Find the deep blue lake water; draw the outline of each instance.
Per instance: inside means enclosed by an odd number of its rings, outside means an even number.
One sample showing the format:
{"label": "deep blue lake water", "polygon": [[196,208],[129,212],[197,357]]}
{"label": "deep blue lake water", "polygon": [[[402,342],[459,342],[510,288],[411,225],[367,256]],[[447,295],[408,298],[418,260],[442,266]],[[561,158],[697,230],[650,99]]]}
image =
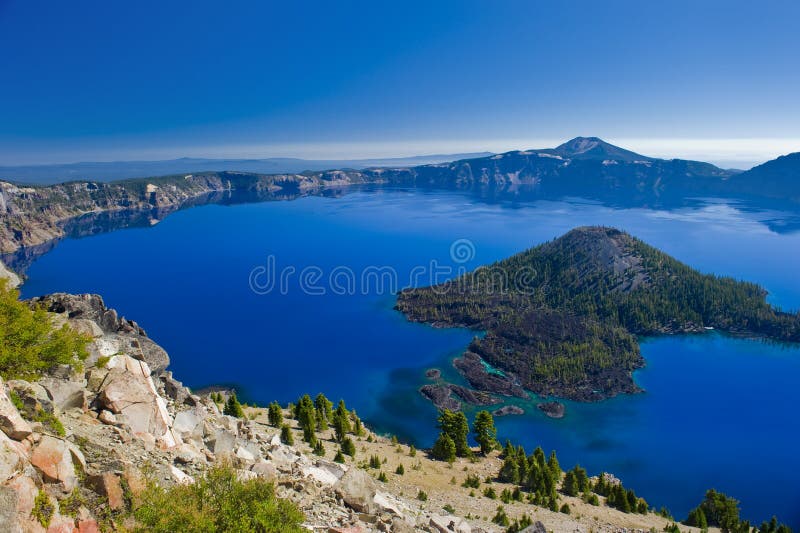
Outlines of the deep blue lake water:
{"label": "deep blue lake water", "polygon": [[[398,190],[358,190],[339,198],[308,197],[292,201],[223,206],[210,205],[177,212],[152,228],[129,229],[63,242],[28,268],[24,297],[59,291],[101,293],[108,304],[139,323],[170,353],[174,375],[191,387],[233,383],[250,402],[291,401],[303,393],[325,392],[332,399],[344,398],[373,427],[429,447],[435,436],[435,409],[417,393],[426,369],[435,366],[457,380],[449,361],[467,345],[474,332],[437,329],[409,323],[392,309],[394,288],[385,269],[383,291],[377,290],[374,276],[365,283],[359,278],[367,267],[392,267],[399,287],[408,285],[415,268],[425,273],[414,282],[428,284],[432,270],[447,278],[447,268],[474,268],[558,236],[578,225],[601,224],[622,228],[696,268],[758,282],[770,290],[770,301],[790,310],[800,308],[800,233],[780,232],[782,218],[798,214],[753,210],[733,202],[705,201],[674,210],[612,208],[584,200],[487,203],[465,193]],[[556,449],[564,468],[579,462],[592,472],[611,471],[655,506],[665,505],[679,518],[700,501],[706,488],[714,487],[742,500],[743,516],[757,522],[774,514],[796,528],[800,525],[800,486],[793,477],[798,471],[800,348],[710,334],[645,340],[642,349],[648,364],[635,378],[648,392],[595,404],[567,403],[567,418],[550,420],[527,403],[526,415],[498,419],[499,436],[525,445]],[[282,292],[279,276],[270,294],[256,294],[251,288],[251,271],[269,264],[272,255],[277,272],[295,268]],[[356,275],[355,294],[333,294],[330,274],[335,272],[338,289],[345,289],[350,270]],[[460,238],[470,260],[460,264],[451,258],[451,244]],[[300,279],[301,270],[314,266],[321,279]],[[321,287],[327,294],[311,294]]]}

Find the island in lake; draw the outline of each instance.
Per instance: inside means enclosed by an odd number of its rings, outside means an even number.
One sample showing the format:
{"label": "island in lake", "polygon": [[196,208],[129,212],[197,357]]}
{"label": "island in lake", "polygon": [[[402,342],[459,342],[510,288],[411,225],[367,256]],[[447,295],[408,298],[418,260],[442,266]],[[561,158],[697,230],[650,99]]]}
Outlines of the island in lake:
{"label": "island in lake", "polygon": [[[800,342],[800,315],[778,310],[766,301],[767,291],[755,284],[699,272],[622,231],[604,227],[580,227],[559,238],[437,286],[402,290],[395,306],[411,320],[441,327],[466,327],[487,332],[483,338],[475,337],[462,357],[454,363],[473,388],[483,392],[525,398],[527,389],[543,397],[551,396],[586,402],[598,401],[624,393],[641,392],[632,377],[633,371],[644,366],[637,337],[666,334],[698,333],[710,328],[729,333],[759,336],[781,341]],[[550,402],[539,407],[549,416],[564,414]],[[483,361],[503,372],[491,373]]]}

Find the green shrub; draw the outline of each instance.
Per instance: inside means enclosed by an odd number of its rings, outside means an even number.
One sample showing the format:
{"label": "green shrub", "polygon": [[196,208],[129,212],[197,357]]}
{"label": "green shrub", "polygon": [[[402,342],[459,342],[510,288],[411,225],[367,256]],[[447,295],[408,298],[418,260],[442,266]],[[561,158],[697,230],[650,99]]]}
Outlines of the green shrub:
{"label": "green shrub", "polygon": [[463,487],[474,488],[479,488],[481,483],[480,478],[476,475],[468,475],[465,480],[462,484]]}
{"label": "green shrub", "polygon": [[202,532],[206,531],[229,532],[257,531],[264,533],[301,533],[305,530],[301,526],[304,516],[293,503],[277,498],[272,484],[262,479],[239,480],[234,469],[226,465],[212,467],[192,484],[180,484],[165,489],[152,481],[137,502],[138,506],[134,514],[139,531],[171,533],[175,531]]}
{"label": "green shrub", "polygon": [[380,472],[378,477],[378,481],[383,482],[385,482],[384,483],[388,481],[388,479],[385,473],[386,472]]}
{"label": "green shrub", "polygon": [[35,413],[33,419],[34,421],[42,423],[45,428],[59,436],[62,437],[66,434],[64,426],[55,414],[48,412],[41,408],[38,408]]}
{"label": "green shrub", "polygon": [[448,504],[446,504],[443,506],[443,510],[446,512],[450,514],[454,514],[455,513],[455,509],[452,505]]}
{"label": "green shrub", "polygon": [[405,469],[404,471],[404,467],[401,463],[400,465],[398,465],[395,471],[396,474],[399,475],[404,475]]}
{"label": "green shrub", "polygon": [[503,527],[507,527],[510,525],[510,521],[502,505],[497,508],[497,514],[492,518],[492,522]]}
{"label": "green shrub", "polygon": [[289,445],[293,445],[294,441],[292,433],[288,425],[284,424],[281,427],[280,439],[283,444]]}
{"label": "green shrub", "polygon": [[313,453],[318,456],[324,456],[325,454],[325,450],[321,440],[317,440],[313,448]]}
{"label": "green shrub", "polygon": [[417,495],[417,499],[420,501],[427,501],[428,497],[427,493],[425,491],[421,490],[420,489]]}
{"label": "green shrub", "polygon": [[8,394],[10,400],[14,406],[18,411],[23,412],[25,408],[24,404],[18,393],[14,390],[10,390]]}
{"label": "green shrub", "polygon": [[88,507],[89,505],[88,501],[83,496],[78,488],[76,486],[68,496],[59,502],[59,509],[62,515],[64,515],[76,518],[81,507]]}
{"label": "green shrub", "polygon": [[43,372],[59,364],[69,364],[79,368],[81,361],[87,357],[86,346],[90,338],[72,330],[66,325],[55,329],[51,316],[42,307],[32,309],[18,299],[19,294],[17,290],[8,288],[6,280],[0,280],[0,375],[5,379],[18,379],[34,380],[40,377]]}
{"label": "green shrub", "polygon": [[34,501],[34,505],[31,514],[44,528],[48,527],[55,512],[55,507],[49,496],[44,491],[40,490],[37,495]]}

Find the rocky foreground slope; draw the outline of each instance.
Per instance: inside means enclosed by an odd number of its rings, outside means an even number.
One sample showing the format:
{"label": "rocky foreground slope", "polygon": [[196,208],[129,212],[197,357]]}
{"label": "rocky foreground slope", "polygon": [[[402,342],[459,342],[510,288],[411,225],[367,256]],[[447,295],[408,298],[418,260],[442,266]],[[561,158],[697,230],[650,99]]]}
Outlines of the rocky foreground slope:
{"label": "rocky foreground slope", "polygon": [[[501,464],[496,454],[476,462],[459,460],[452,466],[413,453],[409,447],[369,433],[358,440],[356,458],[342,465],[312,454],[306,444],[283,445],[276,429],[266,423],[265,409],[249,408],[245,419],[223,415],[218,404],[208,395],[195,395],[167,372],[168,356],[137,324],[106,308],[99,296],[57,294],[37,300],[51,311],[56,320],[90,336],[89,355],[81,372],[67,366],[58,367],[37,381],[10,380],[0,384],[0,532],[89,532],[112,527],[125,527],[125,513],[148,479],[163,484],[190,483],[210,465],[223,461],[234,466],[242,478],[260,477],[275,481],[279,496],[296,502],[305,516],[305,526],[312,531],[349,532],[386,531],[471,532],[504,530],[491,522],[499,502],[461,486],[468,475],[485,480],[495,477]],[[504,507],[512,519],[527,513],[535,522],[530,531],[602,531],[661,530],[669,522],[656,514],[634,515],[584,504],[579,498],[564,497],[574,511],[570,516],[514,501]],[[383,459],[381,470],[390,476],[383,482],[376,481],[378,469],[368,470],[365,459],[375,454]],[[320,434],[328,455],[334,455],[331,431]],[[50,514],[46,529],[41,523],[43,501]],[[498,494],[509,485],[492,483]],[[426,502],[419,499],[419,491],[427,492]],[[290,420],[298,443],[301,435]],[[395,472],[403,464],[405,475]]]}

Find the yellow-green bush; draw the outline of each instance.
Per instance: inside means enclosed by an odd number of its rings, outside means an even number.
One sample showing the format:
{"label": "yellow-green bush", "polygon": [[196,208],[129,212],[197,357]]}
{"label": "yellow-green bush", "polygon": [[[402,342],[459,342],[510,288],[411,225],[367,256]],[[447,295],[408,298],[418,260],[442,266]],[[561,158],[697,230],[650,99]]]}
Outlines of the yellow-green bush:
{"label": "yellow-green bush", "polygon": [[300,533],[304,531],[301,524],[305,517],[292,502],[276,498],[273,484],[261,479],[239,480],[234,469],[226,465],[219,465],[211,468],[192,484],[163,488],[152,481],[142,496],[135,502],[136,508],[134,515],[140,531],[172,533],[176,531],[187,532],[217,532]]}
{"label": "yellow-green bush", "polygon": [[42,372],[58,364],[67,364],[78,365],[86,356],[86,346],[88,338],[75,332],[65,325],[60,328],[55,328],[50,315],[42,308],[32,309],[19,299],[19,292],[8,287],[6,280],[0,280],[0,376],[6,379],[35,379],[41,376]]}

